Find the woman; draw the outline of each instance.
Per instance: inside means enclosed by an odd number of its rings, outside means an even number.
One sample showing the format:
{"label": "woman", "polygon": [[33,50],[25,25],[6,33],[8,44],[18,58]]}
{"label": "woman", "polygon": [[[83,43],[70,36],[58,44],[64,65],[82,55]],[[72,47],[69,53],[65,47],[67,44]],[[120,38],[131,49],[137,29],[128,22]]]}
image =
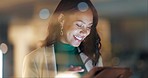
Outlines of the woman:
{"label": "woman", "polygon": [[[77,72],[82,76],[91,70],[93,67],[98,66],[102,66],[102,60],[100,56],[100,46],[101,48],[100,38],[98,34],[97,33],[96,27],[98,22],[98,15],[96,10],[90,1],[91,0],[61,0],[55,11],[51,17],[50,18],[49,26],[48,31],[48,35],[44,42],[44,45],[40,48],[32,52],[25,57],[23,69],[23,76],[26,77],[54,77],[60,72],[66,71],[70,71]],[[85,76],[89,76],[88,74]]]}

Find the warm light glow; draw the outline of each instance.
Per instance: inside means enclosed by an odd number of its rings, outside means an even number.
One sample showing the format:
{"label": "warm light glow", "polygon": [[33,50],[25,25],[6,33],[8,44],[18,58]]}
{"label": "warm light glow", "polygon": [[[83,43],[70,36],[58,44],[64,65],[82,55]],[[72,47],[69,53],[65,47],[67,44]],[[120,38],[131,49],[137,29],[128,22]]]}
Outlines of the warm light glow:
{"label": "warm light glow", "polygon": [[80,75],[76,73],[72,72],[63,72],[65,73],[60,73],[54,78],[80,78]]}
{"label": "warm light glow", "polygon": [[2,75],[3,63],[3,54],[0,48],[0,78],[3,78]]}

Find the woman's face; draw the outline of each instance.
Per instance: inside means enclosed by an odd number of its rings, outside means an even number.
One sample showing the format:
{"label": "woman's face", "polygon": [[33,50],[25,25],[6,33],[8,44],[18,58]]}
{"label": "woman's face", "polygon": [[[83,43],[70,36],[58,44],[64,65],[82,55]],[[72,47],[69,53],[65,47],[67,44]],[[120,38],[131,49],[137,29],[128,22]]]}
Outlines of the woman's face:
{"label": "woman's face", "polygon": [[78,47],[83,40],[90,34],[92,23],[93,25],[93,16],[91,10],[87,10],[89,11],[81,12],[77,12],[68,16],[67,18],[64,18],[63,29],[63,34],[60,39],[61,41],[61,42],[72,45],[72,46],[77,47]]}

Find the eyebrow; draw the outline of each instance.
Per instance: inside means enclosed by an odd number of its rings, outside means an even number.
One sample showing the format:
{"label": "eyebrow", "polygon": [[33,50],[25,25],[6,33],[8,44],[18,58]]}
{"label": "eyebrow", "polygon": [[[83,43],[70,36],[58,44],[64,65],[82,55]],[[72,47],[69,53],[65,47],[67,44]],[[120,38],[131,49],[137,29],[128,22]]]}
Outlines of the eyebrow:
{"label": "eyebrow", "polygon": [[[85,22],[81,20],[76,20],[81,22],[85,24],[87,24]],[[89,25],[92,24],[94,23],[89,23]]]}

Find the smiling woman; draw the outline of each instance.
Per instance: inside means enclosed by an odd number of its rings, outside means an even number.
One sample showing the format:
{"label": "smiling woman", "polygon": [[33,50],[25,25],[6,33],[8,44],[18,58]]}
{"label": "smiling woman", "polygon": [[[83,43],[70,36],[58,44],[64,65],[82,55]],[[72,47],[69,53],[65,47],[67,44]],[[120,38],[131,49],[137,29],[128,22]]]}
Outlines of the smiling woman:
{"label": "smiling woman", "polygon": [[25,57],[23,67],[23,77],[54,77],[59,74],[59,72],[69,71],[71,72],[75,72],[82,76],[86,74],[89,76],[88,72],[94,67],[103,66],[102,61],[100,54],[100,46],[101,48],[100,38],[98,34],[97,33],[96,27],[98,22],[98,15],[96,10],[92,3],[88,0],[61,0],[61,1],[54,12],[50,18],[47,37],[44,42],[42,47],[32,52]]}
{"label": "smiling woman", "polygon": [[83,40],[90,34],[91,26],[92,26],[93,18],[91,10],[89,10],[87,11],[83,13],[84,12],[79,12],[72,14],[74,15],[69,15],[66,19],[66,15],[65,17],[64,14],[59,15],[62,17],[60,18],[59,19],[59,20],[63,18],[64,19],[60,22],[63,29],[63,34],[60,39],[61,39],[61,41],[67,44],[71,44],[73,46],[78,47]]}

